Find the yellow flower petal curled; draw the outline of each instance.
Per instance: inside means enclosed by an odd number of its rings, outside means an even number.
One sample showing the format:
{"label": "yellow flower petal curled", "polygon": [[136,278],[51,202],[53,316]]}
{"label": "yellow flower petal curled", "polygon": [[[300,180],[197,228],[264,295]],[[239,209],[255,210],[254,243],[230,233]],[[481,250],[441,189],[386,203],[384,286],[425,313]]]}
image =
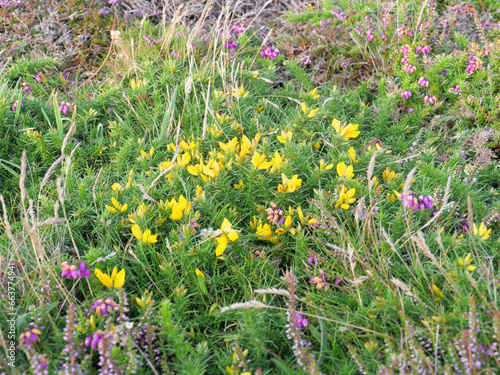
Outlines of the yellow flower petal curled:
{"label": "yellow flower petal curled", "polygon": [[110,276],[101,272],[97,267],[95,270],[95,274],[101,283],[105,286],[109,288],[110,288],[113,286],[113,282]]}
{"label": "yellow flower petal curled", "polygon": [[228,241],[228,237],[224,234],[223,234],[218,238],[216,240],[218,243],[215,253],[216,256],[221,256],[224,252],[227,246]]}
{"label": "yellow flower petal curled", "polygon": [[198,269],[196,269],[195,272],[196,276],[199,276],[204,278],[205,280],[205,275]]}
{"label": "yellow flower petal curled", "polygon": [[113,284],[116,289],[123,287],[125,280],[126,273],[124,268],[121,271],[117,273],[114,279],[114,283]]}
{"label": "yellow flower petal curled", "polygon": [[134,224],[131,229],[133,234],[137,239],[142,240],[142,232],[139,226],[140,225]]}

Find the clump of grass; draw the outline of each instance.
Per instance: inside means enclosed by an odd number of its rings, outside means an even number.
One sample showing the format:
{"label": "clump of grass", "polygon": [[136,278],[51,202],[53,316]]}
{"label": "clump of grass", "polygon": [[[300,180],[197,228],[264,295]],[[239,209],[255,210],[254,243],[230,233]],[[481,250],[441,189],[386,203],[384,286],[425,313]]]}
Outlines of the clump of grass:
{"label": "clump of grass", "polygon": [[[491,73],[488,90],[496,92],[496,52],[484,55],[481,48],[489,48],[487,32],[473,49],[487,61],[472,72],[464,50],[452,53],[449,47],[461,38],[450,33],[432,51],[432,60],[415,49],[441,35],[437,20],[445,15],[410,2],[403,18],[401,10],[379,9],[392,17],[390,40],[398,61],[386,57],[375,78],[350,88],[334,86],[329,73],[316,80],[284,43],[295,36],[266,41],[257,29],[223,14],[213,27],[205,27],[207,10],[194,27],[186,28],[184,15],[179,12],[169,24],[130,20],[130,27],[116,25],[101,66],[72,86],[52,60],[14,62],[2,74],[0,108],[7,140],[0,151],[2,194],[0,245],[2,283],[15,278],[17,368],[36,373],[69,372],[160,373],[353,373],[433,372],[438,373],[492,372],[498,365],[499,312],[497,308],[499,213],[495,110],[469,98],[486,89],[480,77]],[[327,53],[338,59],[349,48],[363,59],[385,52],[380,41],[362,41],[347,30],[358,26],[360,10],[352,10],[340,44]],[[333,8],[309,9],[298,18],[323,19]],[[473,92],[454,94],[449,87],[460,80]],[[398,37],[395,25],[400,21],[415,32]],[[11,294],[3,294],[2,305],[9,306]],[[421,73],[429,86],[419,84]],[[407,73],[410,64],[418,70]]]}

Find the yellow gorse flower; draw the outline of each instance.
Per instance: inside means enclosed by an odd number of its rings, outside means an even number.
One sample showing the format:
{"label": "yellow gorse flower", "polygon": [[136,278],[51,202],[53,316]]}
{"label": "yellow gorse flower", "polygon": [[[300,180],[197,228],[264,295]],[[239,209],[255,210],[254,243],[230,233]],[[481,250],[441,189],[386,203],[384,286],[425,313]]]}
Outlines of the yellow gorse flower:
{"label": "yellow gorse flower", "polygon": [[476,267],[471,265],[472,261],[471,258],[472,254],[470,252],[463,260],[461,256],[458,260],[461,268],[464,268],[470,271],[474,271],[476,268]]}
{"label": "yellow gorse flower", "polygon": [[355,192],[355,188],[353,188],[347,191],[347,189],[343,184],[340,192],[339,197],[339,198],[335,206],[335,208],[339,208],[340,207],[346,210],[349,209],[350,205],[354,203],[356,200],[356,198],[354,198]]}
{"label": "yellow gorse flower", "polygon": [[190,211],[191,207],[191,202],[188,202],[185,197],[182,195],[179,197],[179,201],[175,200],[175,198],[172,198],[170,202],[169,201],[166,207],[171,208],[172,212],[170,218],[173,220],[177,221],[182,219],[183,215],[187,215]]}
{"label": "yellow gorse flower", "polygon": [[395,171],[391,171],[389,167],[387,167],[385,171],[384,169],[383,175],[382,178],[383,176],[384,181],[390,181],[395,180],[393,179],[399,175],[400,174],[396,174]]}
{"label": "yellow gorse flower", "polygon": [[294,134],[290,131],[281,131],[281,134],[277,136],[278,141],[285,144],[291,140],[293,135]]}
{"label": "yellow gorse flower", "polygon": [[331,170],[334,166],[333,164],[329,164],[327,165],[324,160],[325,159],[321,159],[320,162],[320,170]]}
{"label": "yellow gorse flower", "polygon": [[132,80],[131,78],[130,85],[133,90],[136,90],[140,88],[142,84],[143,83],[139,80],[136,82],[134,78]]}
{"label": "yellow gorse flower", "polygon": [[151,299],[153,294],[152,290],[149,294],[143,296],[139,299],[140,298],[136,298],[136,303],[140,306],[144,308],[145,307],[148,305],[152,304],[153,301]]}
{"label": "yellow gorse flower", "polygon": [[260,170],[267,169],[273,166],[273,161],[268,161],[265,154],[261,154],[256,150],[255,150],[251,160],[253,165]]}
{"label": "yellow gorse flower", "polygon": [[480,239],[484,241],[488,239],[490,236],[492,229],[487,229],[483,221],[481,223],[478,229],[475,223],[473,227],[474,235],[479,237]]}
{"label": "yellow gorse flower", "polygon": [[126,273],[124,268],[119,273],[116,266],[115,266],[110,276],[104,273],[97,268],[95,270],[95,275],[103,285],[109,288],[113,287],[117,289],[123,287],[125,280]]}
{"label": "yellow gorse flower", "polygon": [[141,156],[138,157],[137,160],[140,161],[147,159],[149,159],[153,156],[154,152],[154,147],[151,147],[149,153],[147,153],[143,150],[142,149],[140,150]]}
{"label": "yellow gorse flower", "polygon": [[106,208],[108,211],[116,214],[125,212],[128,208],[128,204],[121,204],[113,197],[112,196],[111,201],[114,207],[108,206],[110,205],[106,205]]}
{"label": "yellow gorse flower", "polygon": [[337,172],[339,177],[344,177],[349,179],[353,177],[354,176],[353,171],[353,167],[352,165],[346,166],[347,165],[343,162],[337,164]]}
{"label": "yellow gorse flower", "polygon": [[359,125],[355,124],[341,125],[340,121],[335,118],[332,121],[332,125],[335,130],[343,139],[343,140],[347,140],[351,138],[355,138],[361,133],[357,129]]}
{"label": "yellow gorse flower", "polygon": [[433,283],[433,290],[437,296],[436,296],[435,300],[436,302],[440,302],[444,297],[444,295],[442,291]]}
{"label": "yellow gorse flower", "polygon": [[304,102],[302,102],[301,105],[301,109],[305,115],[309,118],[313,118],[319,110],[320,109],[316,109],[308,108]]}
{"label": "yellow gorse flower", "polygon": [[349,150],[349,161],[350,159],[351,163],[355,163],[356,161],[356,155],[355,151],[353,147],[350,147]]}
{"label": "yellow gorse flower", "polygon": [[301,187],[302,181],[303,180],[299,179],[297,174],[295,175],[290,179],[288,179],[284,173],[281,174],[282,180],[282,184],[278,184],[278,191],[281,192],[285,192],[292,193],[299,189]]}
{"label": "yellow gorse flower", "polygon": [[238,99],[242,98],[246,98],[249,94],[249,93],[250,92],[245,90],[243,85],[241,85],[240,88],[235,88],[232,93],[234,97],[235,97]]}
{"label": "yellow gorse flower", "polygon": [[220,228],[216,233],[218,245],[216,249],[215,254],[217,257],[221,256],[224,252],[228,244],[228,240],[232,242],[236,241],[239,237],[237,232],[232,229],[232,225],[225,217],[223,221]]}
{"label": "yellow gorse flower", "polygon": [[234,188],[236,189],[243,190],[245,189],[245,186],[242,179],[241,178],[239,184],[234,184]]}
{"label": "yellow gorse flower", "polygon": [[134,236],[141,241],[145,243],[156,243],[157,241],[157,233],[156,235],[152,235],[150,230],[149,229],[143,232],[142,231],[138,224],[134,224],[131,229]]}
{"label": "yellow gorse flower", "polygon": [[320,98],[320,95],[318,93],[318,88],[316,88],[314,89],[307,94],[312,97],[312,98],[316,100]]}
{"label": "yellow gorse flower", "polygon": [[304,224],[306,223],[311,225],[315,223],[317,221],[313,218],[306,220],[306,218],[303,213],[300,206],[298,207],[297,208],[297,212],[300,220],[302,224]]}

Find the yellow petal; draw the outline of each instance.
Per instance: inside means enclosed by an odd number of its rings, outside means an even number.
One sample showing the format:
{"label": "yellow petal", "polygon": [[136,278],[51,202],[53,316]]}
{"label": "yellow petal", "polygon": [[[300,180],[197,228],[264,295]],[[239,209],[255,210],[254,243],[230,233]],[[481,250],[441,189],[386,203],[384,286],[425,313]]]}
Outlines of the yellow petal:
{"label": "yellow petal", "polygon": [[125,269],[122,269],[121,271],[117,273],[115,278],[114,281],[114,287],[117,289],[123,287],[125,280],[125,276],[126,274]]}
{"label": "yellow petal", "polygon": [[105,286],[109,288],[110,288],[113,286],[113,282],[111,278],[107,275],[103,273],[98,269],[96,269],[95,272],[95,274],[101,283]]}
{"label": "yellow petal", "polygon": [[227,236],[223,234],[218,238],[216,239],[218,243],[215,253],[216,256],[221,256],[224,252],[227,246],[228,240]]}
{"label": "yellow petal", "polygon": [[133,234],[137,239],[142,240],[142,232],[139,226],[140,225],[134,224],[131,229]]}

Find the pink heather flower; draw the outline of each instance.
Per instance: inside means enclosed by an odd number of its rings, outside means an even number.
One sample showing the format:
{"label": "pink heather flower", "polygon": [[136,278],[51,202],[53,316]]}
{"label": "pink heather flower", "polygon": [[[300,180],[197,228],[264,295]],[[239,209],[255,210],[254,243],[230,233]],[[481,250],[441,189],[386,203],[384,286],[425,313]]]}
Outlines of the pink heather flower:
{"label": "pink heather flower", "polygon": [[401,38],[408,33],[407,32],[406,27],[402,26],[396,30],[396,34],[397,33],[399,38]]}
{"label": "pink heather flower", "polygon": [[317,260],[314,257],[310,256],[308,258],[308,264],[311,268],[314,264],[317,264]]}
{"label": "pink heather flower", "polygon": [[92,336],[87,337],[84,342],[85,346],[90,347],[94,350],[98,349],[104,337],[104,333],[101,331],[97,331],[92,334]]}
{"label": "pink heather flower", "polygon": [[436,96],[428,96],[426,95],[424,99],[425,104],[426,103],[428,103],[432,104],[436,102],[437,100]]}
{"label": "pink heather flower", "polygon": [[67,115],[68,111],[70,108],[70,103],[66,102],[62,102],[59,107],[59,111],[65,113],[63,114]]}
{"label": "pink heather flower", "polygon": [[232,50],[236,48],[238,44],[237,43],[236,41],[226,41],[228,42],[224,42],[224,46],[227,50],[228,49]]}
{"label": "pink heather flower", "polygon": [[108,3],[112,5],[115,4],[116,4],[120,1],[118,0],[109,0],[109,2]]}
{"label": "pink heather flower", "polygon": [[[12,111],[16,111],[17,109],[18,104],[18,100],[15,100],[15,101],[12,107],[11,106]],[[24,106],[24,105],[22,101],[20,103],[21,108],[22,107]]]}
{"label": "pink heather flower", "polygon": [[76,279],[86,277],[84,278],[89,278],[90,274],[90,270],[86,268],[86,264],[83,262],[80,263],[79,267],[76,266],[65,261],[65,262],[61,263],[62,272],[61,275],[62,277],[66,276],[68,280],[69,279],[71,278]]}
{"label": "pink heather flower", "polygon": [[409,57],[406,55],[404,55],[400,62],[401,64],[405,66],[409,64]]}
{"label": "pink heather flower", "polygon": [[428,87],[429,83],[430,82],[423,77],[420,77],[420,78],[417,83],[422,87]]}
{"label": "pink heather flower", "polygon": [[106,298],[105,300],[101,298],[101,299],[96,300],[94,304],[91,307],[90,311],[95,311],[97,316],[103,315],[104,316],[111,313],[116,309],[117,309],[118,305],[111,298]]}
{"label": "pink heather flower", "polygon": [[382,41],[386,41],[387,39],[386,34],[384,32],[380,32],[380,36],[382,40]]}
{"label": "pink heather flower", "polygon": [[400,52],[401,50],[401,54],[402,52],[404,56],[406,56],[410,50],[410,46],[407,44],[403,46],[402,45]]}
{"label": "pink heather flower", "polygon": [[409,114],[412,114],[414,112],[414,108],[409,108],[408,111]]}
{"label": "pink heather flower", "polygon": [[42,78],[40,74],[37,74],[35,77],[35,78],[38,83],[41,83],[42,82]]}
{"label": "pink heather flower", "polygon": [[483,62],[478,56],[474,55],[472,55],[470,60],[467,62],[468,66],[467,65],[466,72],[469,73],[473,73],[481,68],[483,64]]}
{"label": "pink heather flower", "polygon": [[405,91],[403,91],[401,95],[401,97],[407,99],[412,96],[412,95],[411,91],[407,90]]}
{"label": "pink heather flower", "polygon": [[342,20],[346,19],[346,18],[345,14],[341,11],[337,11],[333,10],[331,12],[337,19]]}
{"label": "pink heather flower", "polygon": [[411,74],[416,71],[416,66],[412,64],[407,64],[404,68],[407,73]]}
{"label": "pink heather flower", "polygon": [[304,64],[308,65],[312,63],[312,61],[309,55],[307,55],[304,59]]}
{"label": "pink heather flower", "polygon": [[402,193],[399,197],[402,201],[403,206],[407,206],[413,209],[414,211],[419,210],[423,211],[426,209],[433,209],[434,205],[434,199],[429,195],[421,195],[423,194],[418,195],[410,194],[406,197]]}
{"label": "pink heather flower", "polygon": [[179,55],[174,49],[171,53],[172,56],[176,59],[178,59]]}
{"label": "pink heather flower", "polygon": [[424,55],[429,53],[431,49],[430,46],[426,45],[422,46],[418,45],[416,48],[416,53],[419,53],[424,54]]}
{"label": "pink heather flower", "polygon": [[374,41],[375,40],[375,36],[373,35],[371,31],[368,31],[366,35],[366,39],[370,42]]}
{"label": "pink heather flower", "polygon": [[261,57],[264,58],[274,59],[275,58],[279,55],[279,50],[270,48],[271,47],[264,46],[264,48],[260,53]]}
{"label": "pink heather flower", "polygon": [[308,324],[308,320],[301,315],[300,313],[296,313],[295,315],[297,327],[300,329],[307,326]]}
{"label": "pink heather flower", "polygon": [[38,341],[38,336],[42,333],[36,328],[32,328],[20,334],[19,341],[20,345],[24,345],[31,346],[32,343]]}
{"label": "pink heather flower", "polygon": [[105,15],[109,13],[109,11],[103,8],[99,10],[98,13],[98,14],[103,15]]}
{"label": "pink heather flower", "polygon": [[249,29],[253,28],[253,24],[252,26],[247,26],[249,25],[245,22],[239,22],[241,23],[232,26],[233,31],[237,33],[239,35],[243,33],[246,29],[251,28]]}

